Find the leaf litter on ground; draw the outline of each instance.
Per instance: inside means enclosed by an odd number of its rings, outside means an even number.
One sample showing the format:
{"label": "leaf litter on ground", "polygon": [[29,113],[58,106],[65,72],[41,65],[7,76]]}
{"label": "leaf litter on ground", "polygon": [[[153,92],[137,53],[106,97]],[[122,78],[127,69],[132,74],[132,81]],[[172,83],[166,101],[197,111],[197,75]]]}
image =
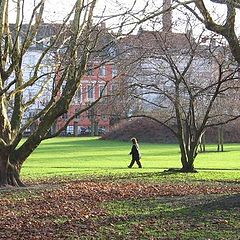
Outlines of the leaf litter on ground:
{"label": "leaf litter on ground", "polygon": [[[94,219],[98,218],[106,219],[108,214],[103,206],[103,202],[140,199],[145,199],[177,197],[181,197],[185,196],[194,199],[195,196],[204,195],[215,195],[228,194],[237,196],[237,202],[239,203],[240,184],[223,186],[219,184],[212,185],[202,184],[171,183],[153,184],[148,183],[124,182],[94,181],[77,180],[75,181],[67,181],[60,184],[40,184],[38,188],[31,187],[23,189],[13,189],[0,191],[0,209],[1,213],[0,220],[0,225],[1,239],[26,239],[26,235],[30,239],[67,239],[71,236],[93,236],[97,234],[97,230],[101,227],[101,222],[106,224],[104,220],[97,223]],[[215,219],[214,223],[227,224],[227,220]],[[110,217],[106,223],[113,227],[111,222]],[[141,230],[142,226],[137,225],[135,227]],[[122,216],[123,221],[125,216]]]}

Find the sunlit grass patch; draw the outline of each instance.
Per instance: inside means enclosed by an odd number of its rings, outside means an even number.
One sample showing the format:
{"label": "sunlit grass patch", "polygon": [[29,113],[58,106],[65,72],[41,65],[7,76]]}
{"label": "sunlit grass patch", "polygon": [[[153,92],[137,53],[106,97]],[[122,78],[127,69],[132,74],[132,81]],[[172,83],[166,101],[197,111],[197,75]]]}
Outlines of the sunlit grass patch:
{"label": "sunlit grass patch", "polygon": [[130,152],[131,142],[112,141],[100,140],[98,138],[84,137],[66,137],[64,138],[57,138],[44,141],[37,149],[27,160],[23,165],[22,174],[23,178],[27,179],[66,177],[75,178],[92,176],[93,178],[100,177],[139,179],[150,179],[163,181],[171,179],[174,181],[224,180],[225,181],[238,180],[240,173],[240,144],[226,144],[225,147],[226,152],[220,153],[212,151],[217,147],[213,144],[206,147],[209,152],[198,154],[195,165],[198,171],[198,174],[183,174],[179,173],[175,174],[171,174],[163,173],[163,171],[169,168],[181,168],[179,146],[175,144],[159,144],[141,143],[142,160],[143,170],[136,167],[132,169],[126,168],[130,161],[129,150]]}

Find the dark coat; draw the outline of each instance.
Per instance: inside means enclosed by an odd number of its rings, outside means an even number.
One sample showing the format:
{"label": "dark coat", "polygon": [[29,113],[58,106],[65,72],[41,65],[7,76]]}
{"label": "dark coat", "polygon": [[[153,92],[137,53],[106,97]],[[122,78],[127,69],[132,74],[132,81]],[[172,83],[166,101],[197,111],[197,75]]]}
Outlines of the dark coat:
{"label": "dark coat", "polygon": [[132,155],[132,160],[140,160],[141,159],[141,155],[139,150],[137,146],[134,144],[133,143],[131,150],[132,151],[128,154]]}

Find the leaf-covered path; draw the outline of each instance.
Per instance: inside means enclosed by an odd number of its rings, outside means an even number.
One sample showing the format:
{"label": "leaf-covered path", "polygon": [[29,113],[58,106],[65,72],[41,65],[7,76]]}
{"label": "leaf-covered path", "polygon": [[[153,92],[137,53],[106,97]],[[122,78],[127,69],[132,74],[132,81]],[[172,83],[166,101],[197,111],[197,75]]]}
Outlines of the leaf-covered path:
{"label": "leaf-covered path", "polygon": [[[158,237],[152,233],[143,229],[155,226],[154,233],[159,227],[159,231],[167,231],[168,226],[174,223],[174,219],[166,218],[164,222],[165,226],[159,226],[160,211],[159,209],[157,215],[148,215],[147,219],[143,216],[129,215],[128,213],[119,215],[111,214],[114,210],[109,211],[105,206],[112,202],[131,201],[139,201],[152,203],[154,201],[162,204],[167,202],[168,204],[187,205],[194,209],[201,207],[201,212],[205,208],[211,209],[220,204],[222,209],[228,208],[240,210],[240,184],[234,184],[227,185],[213,184],[209,185],[201,184],[188,184],[184,183],[178,184],[153,184],[147,183],[125,182],[93,181],[72,181],[54,185],[45,184],[41,185],[37,188],[16,189],[0,191],[0,209],[1,213],[0,220],[0,227],[1,239],[122,239],[120,230],[115,229],[115,224],[134,220],[134,222],[139,221],[134,228],[134,235],[129,235],[128,239],[180,239],[182,238]],[[230,224],[224,217],[211,220],[211,224],[219,224],[225,226]],[[180,227],[184,228],[189,224],[186,222]],[[138,207],[144,209],[143,205]]]}

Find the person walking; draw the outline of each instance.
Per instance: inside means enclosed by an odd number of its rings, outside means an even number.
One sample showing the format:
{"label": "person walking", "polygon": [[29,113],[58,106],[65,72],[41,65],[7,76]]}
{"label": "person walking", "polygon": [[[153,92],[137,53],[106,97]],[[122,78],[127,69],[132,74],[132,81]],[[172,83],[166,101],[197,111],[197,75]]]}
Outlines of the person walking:
{"label": "person walking", "polygon": [[141,155],[138,143],[136,138],[131,138],[132,144],[131,153],[130,151],[129,155],[132,155],[132,159],[130,164],[129,164],[128,168],[132,168],[133,164],[134,166],[135,160],[139,168],[142,168],[141,161],[140,163]]}

